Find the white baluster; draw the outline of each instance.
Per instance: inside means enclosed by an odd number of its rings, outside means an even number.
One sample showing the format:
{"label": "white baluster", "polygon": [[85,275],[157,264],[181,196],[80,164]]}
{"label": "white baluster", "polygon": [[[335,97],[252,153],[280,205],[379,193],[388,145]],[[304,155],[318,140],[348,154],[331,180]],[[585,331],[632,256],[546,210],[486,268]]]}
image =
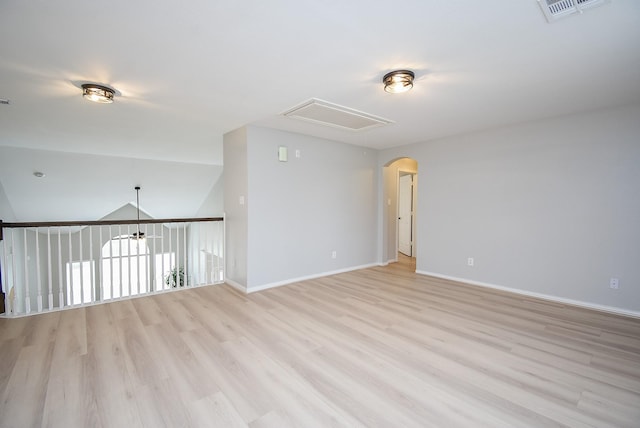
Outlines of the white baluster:
{"label": "white baluster", "polygon": [[[79,246],[79,256],[78,261],[79,259],[80,275],[80,303],[81,305],[85,303],[84,294],[84,265],[83,261],[84,257],[83,249],[82,232],[82,227],[80,227],[78,232]],[[73,269],[73,263],[72,266]]]}
{"label": "white baluster", "polygon": [[109,255],[110,255],[109,259],[110,281],[109,288],[110,286],[110,299],[114,299],[114,291],[113,282],[114,278],[113,261],[114,256],[113,247],[113,234],[112,227],[113,226],[109,225]]}
{"label": "white baluster", "polygon": [[36,244],[36,277],[37,281],[36,285],[37,291],[37,304],[38,312],[42,312],[43,305],[42,296],[41,268],[40,263],[39,237],[38,229],[39,228],[35,228],[34,233],[35,240]]}
{"label": "white baluster", "polygon": [[223,220],[221,224],[222,230],[222,247],[220,252],[221,262],[221,267],[223,270],[223,274],[221,279],[219,280],[224,281],[226,276],[226,220],[226,214],[227,213],[223,214]]}
{"label": "white baluster", "polygon": [[[153,240],[153,257],[150,259],[153,264],[153,275],[151,276],[150,291],[157,291],[158,287],[155,280],[156,280],[157,275],[156,273],[158,268],[157,263],[157,239],[155,238]],[[154,237],[156,236],[156,223],[152,223],[152,233]]]}
{"label": "white baluster", "polygon": [[163,223],[161,226],[161,254],[162,252],[161,261],[161,276],[160,274],[161,282],[160,286],[164,291],[165,287],[165,281],[164,277],[165,273],[165,250],[164,237],[166,232],[166,228]]}
{"label": "white baluster", "polygon": [[15,252],[16,252],[15,241],[15,235],[14,229],[11,229],[11,236],[12,258],[12,273],[13,279],[12,286],[9,290],[8,296],[10,296],[11,304],[11,309],[14,316],[17,311],[15,306],[16,302],[17,282],[16,278],[17,276],[16,262],[15,264],[16,257]]}
{"label": "white baluster", "polygon": [[[121,238],[118,242],[118,261],[119,265],[118,267],[118,271],[120,274],[120,297],[122,297],[122,251],[124,246],[124,242]],[[118,226],[118,235],[122,237],[122,226]],[[127,231],[129,229],[128,225],[127,227]]]}
{"label": "white baluster", "polygon": [[203,231],[201,227],[202,223],[193,223],[192,228],[197,226],[197,244],[196,248],[198,249],[197,260],[198,265],[197,270],[198,268],[197,284],[200,285],[203,283],[203,277],[204,277],[202,269],[202,254],[204,254],[205,260],[205,270],[206,268],[206,251],[202,253],[203,250],[202,245],[202,235],[201,237]]}
{"label": "white baluster", "polygon": [[25,311],[27,314],[30,313],[30,292],[29,281],[28,262],[29,256],[28,256],[27,233],[27,229],[25,228],[23,229],[24,255],[24,266],[25,288]]}
{"label": "white baluster", "polygon": [[93,242],[94,244],[93,237],[93,226],[89,226],[89,260],[90,266],[89,264],[90,274],[90,302],[96,302],[95,295],[95,283],[96,285],[95,276],[95,264],[93,258]]}
{"label": "white baluster", "polygon": [[10,245],[8,251],[5,244],[8,239],[8,234],[6,234],[6,231],[3,231],[6,235],[4,240],[0,241],[0,245],[2,249],[2,264],[3,268],[0,273],[0,281],[3,285],[4,299],[5,315],[10,315],[11,310],[10,301],[9,291],[11,288],[11,284],[8,278],[8,269],[9,263],[8,258],[12,249]]}
{"label": "white baluster", "polygon": [[[171,255],[173,252],[173,247],[172,240],[173,242],[172,234],[173,228],[169,227],[169,252],[170,256],[169,265],[170,263],[169,270],[169,274],[170,276],[173,269],[174,269],[177,258],[177,252],[176,250],[175,256],[172,261],[171,259]],[[167,284],[167,288],[171,288],[171,281],[169,280]]]}
{"label": "white baluster", "polygon": [[140,279],[140,274],[141,276],[140,267],[141,251],[143,250],[142,246],[145,245],[139,235],[140,231],[138,225],[138,234],[136,240],[136,284],[137,290],[136,294],[141,294]]}
{"label": "white baluster", "polygon": [[151,292],[151,288],[149,278],[149,273],[151,265],[150,260],[149,248],[148,243],[148,224],[145,224],[144,227],[145,236],[146,236],[144,243],[145,261],[145,275],[146,291],[147,293]]}
{"label": "white baluster", "polygon": [[71,227],[68,227],[68,243],[69,259],[68,266],[69,268],[67,272],[67,284],[69,284],[68,289],[67,301],[67,305],[71,306],[75,304],[74,295],[74,284],[72,268],[72,259],[73,261],[72,252],[72,236]]}
{"label": "white baluster", "polygon": [[185,286],[189,285],[189,278],[188,280],[189,274],[188,263],[189,261],[187,257],[187,248],[186,244],[187,236],[187,223],[183,223],[183,243],[184,241],[183,249],[183,253],[184,259],[183,263],[184,267],[184,284]]}
{"label": "white baluster", "polygon": [[58,281],[59,294],[58,299],[59,297],[59,308],[64,308],[64,296],[63,273],[62,274],[63,267],[62,259],[61,240],[61,234],[62,228],[58,227],[57,233],[58,246],[58,275],[59,283]]}
{"label": "white baluster", "polygon": [[[128,250],[127,259],[128,282],[128,296],[133,296],[133,289],[132,266],[132,248],[131,250],[132,239],[130,238],[127,241],[127,246]],[[130,237],[131,235],[129,225],[127,227],[127,235]]]}
{"label": "white baluster", "polygon": [[103,262],[102,254],[103,238],[103,226],[99,226],[99,244],[98,249],[99,247],[100,256],[98,259],[99,263],[97,263],[97,276],[96,278],[98,286],[97,290],[98,294],[96,297],[96,301],[102,301],[104,298],[104,288],[105,284],[103,282],[104,277],[103,270],[104,269]]}
{"label": "white baluster", "polygon": [[47,254],[48,290],[48,309],[51,310],[54,308],[53,297],[53,285],[52,270],[51,247],[51,227],[47,227]]}

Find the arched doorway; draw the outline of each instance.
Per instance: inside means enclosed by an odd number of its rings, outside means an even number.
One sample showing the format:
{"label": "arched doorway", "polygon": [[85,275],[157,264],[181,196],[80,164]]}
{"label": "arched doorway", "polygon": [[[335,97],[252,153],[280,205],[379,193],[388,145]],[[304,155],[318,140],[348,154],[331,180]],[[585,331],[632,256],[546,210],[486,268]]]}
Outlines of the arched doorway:
{"label": "arched doorway", "polygon": [[388,263],[398,262],[400,258],[411,258],[415,267],[415,258],[418,250],[416,240],[416,217],[418,174],[418,164],[416,160],[408,157],[394,158],[383,166],[383,247],[383,259]]}

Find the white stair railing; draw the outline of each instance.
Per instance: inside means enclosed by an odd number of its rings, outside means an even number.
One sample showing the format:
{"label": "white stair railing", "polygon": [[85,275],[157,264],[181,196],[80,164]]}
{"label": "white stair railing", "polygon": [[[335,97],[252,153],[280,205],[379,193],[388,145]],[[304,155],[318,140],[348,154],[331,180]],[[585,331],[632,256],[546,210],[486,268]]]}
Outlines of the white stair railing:
{"label": "white stair railing", "polygon": [[93,304],[182,288],[222,283],[224,279],[224,222],[222,217],[207,218],[119,221],[20,223],[0,223],[0,278],[4,295],[5,317],[19,316]]}

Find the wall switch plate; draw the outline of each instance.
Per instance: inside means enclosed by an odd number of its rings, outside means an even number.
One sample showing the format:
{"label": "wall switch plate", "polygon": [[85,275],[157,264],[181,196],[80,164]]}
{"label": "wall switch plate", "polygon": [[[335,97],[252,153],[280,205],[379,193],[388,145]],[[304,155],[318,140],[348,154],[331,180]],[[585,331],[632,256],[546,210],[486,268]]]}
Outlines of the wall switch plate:
{"label": "wall switch plate", "polygon": [[337,257],[337,251],[333,250],[331,255],[332,259],[336,259]]}
{"label": "wall switch plate", "polygon": [[298,149],[296,149],[295,152],[295,157],[297,158],[301,158],[301,151]]}
{"label": "wall switch plate", "polygon": [[281,162],[287,162],[288,158],[288,151],[286,146],[280,146],[278,149],[278,160]]}
{"label": "wall switch plate", "polygon": [[471,258],[471,257],[467,259],[467,265],[473,267],[474,265],[474,258]]}
{"label": "wall switch plate", "polygon": [[245,203],[245,198],[244,196],[240,196],[239,199],[239,203],[240,205],[244,205]]}
{"label": "wall switch plate", "polygon": [[609,285],[611,289],[618,289],[619,287],[619,279],[617,278],[612,278],[610,279],[610,283]]}

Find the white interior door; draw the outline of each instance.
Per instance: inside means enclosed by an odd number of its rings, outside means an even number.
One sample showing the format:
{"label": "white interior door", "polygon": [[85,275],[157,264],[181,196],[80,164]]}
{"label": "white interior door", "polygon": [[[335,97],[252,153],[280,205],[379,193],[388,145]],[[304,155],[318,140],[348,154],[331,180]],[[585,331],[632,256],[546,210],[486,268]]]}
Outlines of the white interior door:
{"label": "white interior door", "polygon": [[412,247],[412,237],[413,233],[412,229],[413,203],[413,173],[399,176],[398,209],[398,248],[399,252],[411,257],[413,256]]}

